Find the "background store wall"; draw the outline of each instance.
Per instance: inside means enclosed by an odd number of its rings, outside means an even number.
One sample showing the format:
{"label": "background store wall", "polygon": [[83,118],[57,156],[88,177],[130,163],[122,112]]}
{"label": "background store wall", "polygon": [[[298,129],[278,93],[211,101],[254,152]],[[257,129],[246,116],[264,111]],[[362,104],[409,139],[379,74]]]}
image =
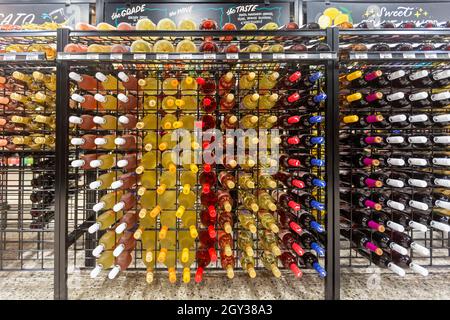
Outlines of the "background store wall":
{"label": "background store wall", "polygon": [[285,24],[290,21],[296,21],[298,16],[299,0],[292,0],[264,1],[216,1],[212,0],[206,1],[193,1],[177,0],[168,2],[158,1],[119,1],[97,0],[97,22],[107,22],[111,24],[116,25],[121,22],[136,23],[137,20],[147,17],[155,21],[165,18],[170,18],[176,22],[188,18],[200,23],[201,19],[207,17],[217,21],[220,26],[228,22],[234,23],[238,26],[241,26],[248,22],[254,22],[260,27],[269,21],[274,21],[281,25]]}
{"label": "background store wall", "polygon": [[317,22],[325,9],[334,7],[343,13],[349,15],[350,21],[354,24],[368,20],[377,23],[385,21],[389,21],[395,23],[408,22],[412,21],[418,24],[428,21],[439,23],[447,22],[450,9],[450,1],[429,0],[413,1],[395,0],[397,1],[367,1],[349,0],[331,1],[303,0],[301,3],[302,20],[308,22]]}

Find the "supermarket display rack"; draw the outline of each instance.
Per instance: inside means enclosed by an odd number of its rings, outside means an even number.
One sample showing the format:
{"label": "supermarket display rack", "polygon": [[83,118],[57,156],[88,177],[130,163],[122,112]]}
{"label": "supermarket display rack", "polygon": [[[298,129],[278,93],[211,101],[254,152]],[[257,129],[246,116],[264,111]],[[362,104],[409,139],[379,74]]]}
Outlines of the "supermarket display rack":
{"label": "supermarket display rack", "polygon": [[[324,149],[319,150],[319,155],[324,155],[328,166],[316,173],[326,178],[327,186],[324,193],[318,192],[317,196],[325,200],[327,214],[323,216],[319,214],[317,218],[325,224],[327,230],[325,266],[328,274],[324,284],[324,299],[334,299],[338,291],[337,262],[336,248],[340,244],[333,239],[336,228],[336,199],[338,190],[336,180],[337,164],[335,160],[337,151],[334,141],[337,136],[336,111],[336,96],[332,84],[338,83],[335,76],[336,60],[337,29],[313,30],[244,31],[126,31],[88,31],[84,32],[61,29],[58,33],[58,83],[59,89],[58,104],[60,108],[57,116],[58,130],[56,152],[58,159],[56,169],[57,176],[56,185],[56,235],[58,239],[55,249],[55,299],[67,299],[68,290],[67,281],[69,264],[81,268],[92,268],[96,262],[91,252],[96,244],[96,234],[90,235],[85,231],[95,221],[96,213],[90,209],[102,192],[88,190],[87,185],[96,178],[98,173],[71,168],[69,160],[78,159],[81,150],[69,146],[69,137],[82,135],[83,131],[69,127],[68,120],[69,116],[81,112],[75,108],[69,108],[70,102],[71,85],[68,75],[71,71],[88,74],[99,71],[115,75],[120,71],[143,74],[151,72],[161,81],[165,67],[170,65],[172,72],[200,71],[208,71],[217,82],[222,71],[233,70],[237,76],[242,72],[251,71],[259,73],[270,68],[282,68],[290,66],[311,70],[321,70],[325,75],[320,85],[328,97],[324,110],[316,110],[325,116],[325,126],[317,130],[326,136],[326,144]],[[210,37],[221,47],[225,44],[219,39],[227,35],[238,39],[241,48],[258,41],[254,37],[262,36],[266,43],[273,44],[276,38],[285,37],[287,43],[292,44],[298,41],[306,43],[309,47],[320,42],[326,42],[331,50],[322,52],[309,51],[305,52],[287,52],[191,53],[64,53],[63,49],[68,43],[93,44],[128,44],[137,39],[144,39],[151,43],[163,37],[176,41],[188,37],[197,44],[206,36]],[[144,265],[139,261],[142,253],[139,244],[133,255],[135,259],[129,269],[143,269]],[[76,175],[78,183],[75,187],[69,187],[69,173]],[[213,263],[205,272],[222,272],[219,264]],[[240,118],[245,111],[238,109],[235,114]],[[256,258],[256,269],[261,269],[261,264]],[[145,112],[139,111],[137,116],[142,117]],[[216,111],[215,116],[220,119],[221,114]],[[197,109],[194,114],[201,115],[201,111]],[[68,197],[69,192],[74,194],[73,198]],[[158,265],[156,271],[164,269]],[[200,207],[196,207],[197,217]],[[181,229],[178,221],[177,230]]]}
{"label": "supermarket display rack", "polygon": [[[33,179],[41,176],[50,178],[50,182],[54,174],[54,148],[46,145],[38,150],[29,148],[25,145],[15,145],[11,142],[13,137],[25,137],[30,134],[54,134],[53,128],[46,126],[35,127],[32,131],[23,126],[23,131],[17,131],[22,125],[10,123],[11,116],[54,115],[54,108],[46,104],[35,110],[20,109],[8,97],[13,92],[27,96],[34,91],[25,86],[14,87],[8,81],[14,72],[22,72],[30,76],[33,71],[38,71],[45,74],[54,73],[56,68],[55,57],[55,47],[52,51],[48,46],[55,45],[56,37],[56,31],[0,31],[0,77],[4,77],[7,82],[0,87],[0,95],[10,102],[0,105],[0,117],[5,121],[5,125],[0,128],[0,137],[5,142],[0,149],[0,178],[1,182],[0,191],[0,270],[53,270],[53,261],[54,205],[52,201],[31,203],[30,199],[31,195],[41,192],[48,192],[54,195],[54,188],[50,186],[43,190],[31,185]],[[39,90],[43,93],[49,95],[49,90],[41,82]],[[29,48],[30,52],[21,52]]]}
{"label": "supermarket display rack", "polygon": [[[445,69],[449,67],[450,55],[449,51],[439,50],[439,46],[448,44],[450,37],[450,30],[437,28],[423,29],[351,29],[339,31],[340,56],[340,71],[342,75],[358,70],[378,70],[385,71],[402,69],[408,72],[412,70],[427,70],[432,71]],[[413,249],[410,253],[413,261],[425,266],[432,272],[437,269],[448,269],[450,261],[450,242],[448,233],[429,226],[427,233],[416,230],[406,230],[413,240],[430,249],[430,255],[426,257],[415,254]],[[363,257],[355,250],[347,239],[341,238],[341,269],[352,270],[351,268],[368,268],[374,266],[372,262]],[[412,107],[401,109],[392,108],[384,109],[377,109],[373,107],[358,109],[352,106],[340,109],[341,116],[349,114],[372,114],[378,111],[388,115],[405,113],[410,114],[419,114],[419,109]],[[450,133],[448,127],[415,128],[408,126],[394,133],[417,134],[428,136],[435,134],[440,135]],[[394,151],[419,156],[431,156],[441,153],[448,154],[449,148],[439,148],[435,144],[428,149],[412,148],[400,149]],[[413,44],[413,51],[370,51],[371,45],[385,43],[392,46],[400,43]],[[348,126],[340,129],[340,135],[360,133],[366,132],[374,134],[388,134],[390,129],[377,129],[372,126],[365,129],[353,129]],[[374,88],[384,93],[395,91],[401,91],[407,93],[412,93],[425,90],[430,94],[440,91],[430,88],[415,88],[411,86],[401,88]],[[353,155],[360,154],[362,149],[354,148],[341,144],[340,149],[341,154],[346,153]],[[442,173],[446,168],[432,163],[424,170],[431,173]],[[448,110],[444,106],[438,107],[432,106],[420,110],[420,112],[427,111],[434,114]],[[418,51],[415,46],[422,43],[434,45],[435,49],[430,51]],[[424,172],[423,168],[411,166],[405,169],[407,173]],[[370,152],[379,154],[388,153],[393,150],[390,146]],[[341,164],[339,168],[353,172],[357,169],[351,164]],[[408,187],[405,191],[410,195],[422,190],[422,188]],[[360,44],[367,46],[369,50],[351,51]],[[386,214],[392,219],[392,215],[397,210],[388,208]],[[353,190],[357,188],[341,185],[341,190]],[[434,219],[433,215],[430,210],[422,213],[429,215],[428,219]],[[381,191],[391,191],[396,188],[385,186]],[[372,167],[369,172],[380,172],[384,169],[376,169]],[[420,213],[412,213],[414,219],[419,219]],[[358,190],[370,193],[371,189],[366,188]],[[350,207],[353,220],[353,206]],[[435,188],[427,188],[427,191],[434,190]],[[448,87],[439,90],[445,91]],[[348,92],[340,91],[344,94]]]}

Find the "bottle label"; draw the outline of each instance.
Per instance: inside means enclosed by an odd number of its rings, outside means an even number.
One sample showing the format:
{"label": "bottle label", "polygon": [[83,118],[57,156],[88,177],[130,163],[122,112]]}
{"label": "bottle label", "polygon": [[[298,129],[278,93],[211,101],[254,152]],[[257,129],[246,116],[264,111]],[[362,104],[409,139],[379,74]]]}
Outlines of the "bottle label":
{"label": "bottle label", "polygon": [[388,158],[387,161],[388,164],[395,166],[403,166],[405,165],[405,161],[403,159],[399,158]]}

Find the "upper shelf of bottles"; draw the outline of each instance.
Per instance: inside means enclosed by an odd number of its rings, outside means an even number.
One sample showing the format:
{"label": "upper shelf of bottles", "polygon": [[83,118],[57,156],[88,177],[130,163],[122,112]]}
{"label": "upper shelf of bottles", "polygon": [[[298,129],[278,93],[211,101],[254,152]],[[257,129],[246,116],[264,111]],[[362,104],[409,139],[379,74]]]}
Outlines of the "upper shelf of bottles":
{"label": "upper shelf of bottles", "polygon": [[97,61],[101,60],[112,61],[162,61],[193,60],[206,62],[211,61],[222,61],[226,62],[241,61],[267,61],[304,60],[313,61],[337,59],[337,53],[332,51],[326,42],[327,30],[277,30],[271,31],[263,30],[247,31],[249,30],[233,31],[220,30],[170,31],[163,30],[151,31],[71,31],[67,30],[69,43],[65,47],[63,52],[58,53],[58,60],[81,61]]}
{"label": "upper shelf of bottles", "polygon": [[16,30],[14,31],[0,31],[0,62],[28,62],[35,61],[42,62],[55,59],[56,55],[56,39],[57,31],[27,30]]}

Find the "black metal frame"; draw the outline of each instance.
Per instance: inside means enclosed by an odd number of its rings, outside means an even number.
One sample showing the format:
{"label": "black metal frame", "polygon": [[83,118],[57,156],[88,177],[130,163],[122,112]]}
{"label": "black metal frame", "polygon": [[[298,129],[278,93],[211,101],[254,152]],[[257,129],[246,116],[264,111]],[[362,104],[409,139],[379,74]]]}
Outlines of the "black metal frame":
{"label": "black metal frame", "polygon": [[[51,237],[43,234],[53,234],[54,230],[49,224],[53,218],[54,210],[47,206],[29,204],[27,198],[34,189],[31,185],[31,178],[41,174],[54,174],[53,167],[46,170],[24,164],[24,159],[31,158],[38,161],[54,159],[55,153],[53,149],[34,150],[20,147],[16,150],[9,150],[2,147],[0,153],[2,159],[1,172],[1,196],[2,200],[12,199],[11,209],[6,200],[1,209],[1,226],[0,270],[52,270],[52,257],[44,258],[44,250],[50,252],[51,248],[45,248],[52,243]],[[0,69],[9,75],[13,71],[28,72],[42,68],[46,72],[56,67],[56,61],[48,60],[44,52],[11,52],[0,54]],[[10,44],[21,44],[28,45],[36,43],[56,42],[56,31],[0,31],[0,40],[3,46]],[[4,161],[17,156],[19,163],[15,166],[5,165]],[[8,132],[2,128],[1,135],[23,135],[18,131]],[[2,116],[11,115],[11,111],[2,105]],[[49,134],[49,127],[41,127],[38,132]],[[30,217],[34,209],[39,210],[37,219]],[[31,267],[24,263],[31,261],[39,264]],[[24,92],[35,92],[31,89],[24,87]],[[7,236],[18,234],[17,240]],[[2,93],[7,93],[9,89],[1,89]],[[13,214],[13,221],[8,217]],[[37,229],[32,229],[33,223],[38,223],[33,226]],[[43,111],[47,114],[51,109]],[[53,192],[50,188],[46,191]],[[35,242],[37,247],[32,247]],[[11,267],[7,262],[12,262]],[[39,39],[35,43],[34,39]],[[12,243],[12,247],[7,246]],[[13,258],[13,254],[18,256]],[[10,227],[8,222],[12,223]]]}
{"label": "black metal frame", "polygon": [[[395,43],[404,42],[420,43],[434,41],[438,43],[444,42],[448,43],[448,39],[450,39],[450,29],[440,28],[416,28],[414,29],[348,29],[339,31],[339,37],[347,37],[347,42],[350,38],[357,43],[370,44],[377,42]],[[401,61],[405,68],[408,68],[408,63],[419,63],[423,69],[434,68],[422,63],[450,62],[450,54],[446,51],[405,51],[401,52],[395,51],[378,52],[364,51],[354,51],[348,53],[347,57],[341,57],[340,63],[344,64],[349,63],[366,65],[372,63],[387,67],[391,65],[397,61]],[[450,255],[450,234],[445,238],[444,232],[435,230],[429,228],[429,237],[426,233],[423,237],[415,238],[412,232],[413,239],[423,241],[430,245],[431,253],[430,257],[424,258],[430,260],[426,266],[432,272],[436,269],[448,268],[448,265],[433,264],[433,249],[437,249],[433,246],[434,242],[447,242],[446,246],[438,247],[439,250],[447,250],[448,254],[447,259]],[[365,264],[352,264],[351,260],[356,258],[351,256],[341,256],[341,269],[346,268],[362,268],[368,266]],[[419,131],[429,135],[435,133],[448,133],[448,130],[443,129],[438,131],[433,127],[425,129],[405,129],[405,131],[411,130],[415,132]],[[349,259],[349,265],[342,265],[342,259]],[[365,38],[373,40],[365,42],[357,40]],[[442,238],[434,238],[433,234],[441,234]],[[402,111],[411,112],[410,108]],[[342,131],[349,131],[349,129],[342,129]],[[352,250],[351,246],[345,250]],[[415,188],[410,188],[412,193]],[[417,151],[428,152],[419,149]],[[447,1],[435,1],[438,2],[449,2]],[[441,41],[444,37],[446,41]],[[338,220],[338,230],[340,229]],[[369,260],[369,264],[374,263]],[[374,41],[374,36],[377,36]]]}
{"label": "black metal frame", "polygon": [[[74,61],[70,61],[70,54],[66,57],[61,53],[58,60],[58,78],[59,90],[66,93],[60,94],[58,100],[59,109],[58,118],[58,136],[56,149],[58,157],[67,158],[63,161],[58,161],[57,172],[57,199],[56,210],[57,214],[56,231],[59,240],[55,252],[55,299],[68,299],[67,276],[68,247],[83,233],[67,235],[68,195],[67,184],[68,160],[67,162],[68,148],[67,144],[68,138],[68,115],[67,106],[69,101],[68,92],[69,87],[68,76],[68,66]],[[339,274],[336,270],[336,258],[340,257],[336,251],[340,243],[331,239],[337,230],[335,201],[338,190],[338,184],[333,180],[337,178],[336,172],[337,164],[337,151],[334,147],[336,144],[328,142],[336,139],[337,121],[335,105],[337,100],[335,89],[337,81],[336,69],[337,61],[331,57],[324,60],[311,55],[304,61],[318,62],[323,61],[327,72],[327,80],[326,93],[329,98],[326,105],[327,116],[326,121],[326,136],[327,142],[325,152],[328,165],[326,170],[327,180],[327,209],[326,226],[329,231],[328,236],[326,260],[325,264],[328,271],[328,275],[325,283],[324,298],[328,300],[339,298]],[[103,32],[81,32],[62,29],[58,33],[58,51],[62,53],[62,48],[68,43],[71,36],[77,37],[90,36],[128,36],[130,32],[121,31]],[[338,47],[337,29],[330,29],[325,32],[321,31],[294,30],[290,31],[274,31],[269,35],[288,36],[302,35],[315,36],[320,34],[326,37],[328,45],[334,50]],[[181,37],[186,36],[203,36],[202,31],[178,31],[177,35]],[[146,32],[132,31],[133,36],[145,35],[150,36],[154,35],[163,36],[165,31]],[[97,59],[108,58],[103,55],[99,55],[92,60],[88,61],[88,54],[81,59],[86,64],[97,63]],[[207,36],[219,36],[225,34],[221,31],[207,32]],[[272,54],[263,54],[261,62],[267,59],[273,59]],[[232,34],[237,36],[250,34],[244,31],[237,31]],[[239,59],[249,59],[248,53],[239,54]],[[135,61],[133,55],[125,54],[121,57]],[[252,35],[268,35],[263,31],[255,31]],[[146,55],[153,60],[157,57],[150,54]],[[179,54],[174,54],[173,58],[179,57]],[[215,58],[220,59],[220,54]],[[138,60],[144,59],[141,56]]]}

